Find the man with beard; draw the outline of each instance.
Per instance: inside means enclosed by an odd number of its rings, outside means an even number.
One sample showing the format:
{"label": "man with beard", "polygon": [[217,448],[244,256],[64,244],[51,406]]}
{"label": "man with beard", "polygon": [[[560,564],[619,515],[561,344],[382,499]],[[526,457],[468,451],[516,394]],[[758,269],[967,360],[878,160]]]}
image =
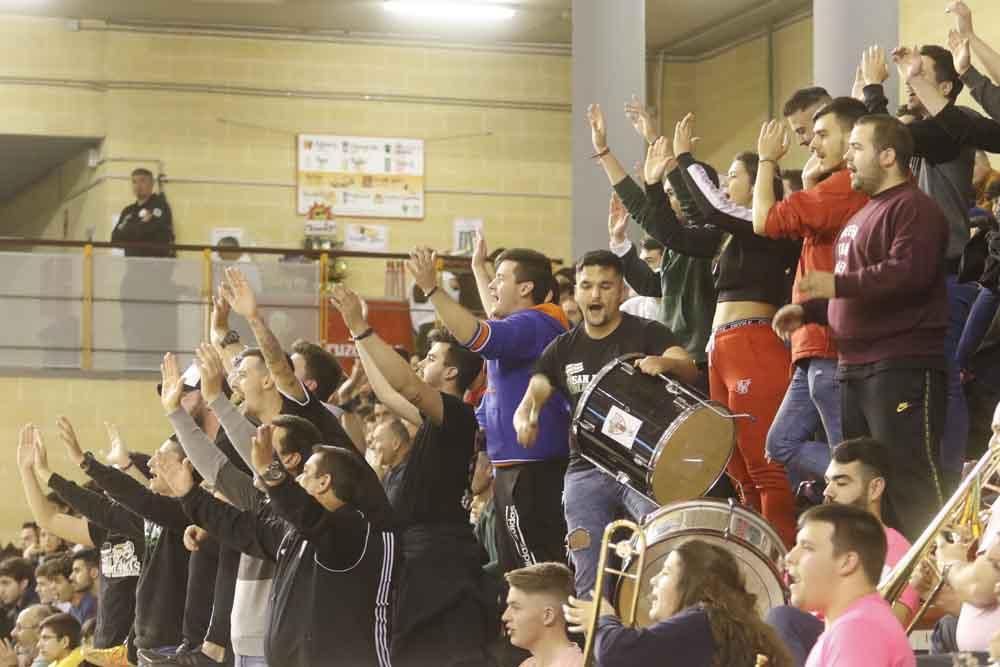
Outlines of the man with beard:
{"label": "man with beard", "polygon": [[[870,438],[857,438],[843,442],[835,447],[825,475],[826,485],[823,502],[844,505],[850,505],[867,511],[879,521],[885,532],[887,549],[882,576],[886,576],[909,549],[910,543],[897,531],[882,522],[882,502],[887,484],[889,462],[885,446]],[[822,618],[790,606],[780,606],[770,609],[767,619],[790,650],[797,665],[801,666],[824,628],[824,622]],[[919,608],[919,596],[913,588],[908,587],[893,608],[894,615],[904,624],[912,612]]]}
{"label": "man with beard", "polygon": [[[790,140],[782,122],[772,121],[763,125],[758,142],[759,170],[754,188],[753,223],[755,233],[772,238],[803,239],[801,259],[797,266],[792,302],[800,304],[804,299],[796,286],[805,273],[814,270],[831,271],[834,266],[834,243],[843,227],[868,201],[868,196],[851,188],[851,175],[844,162],[849,136],[856,120],[866,114],[865,106],[855,98],[840,97],[819,108],[814,115],[809,148],[813,152],[804,172],[809,188],[776,201],[773,178],[779,173],[778,162],[788,150]],[[804,481],[821,479],[828,463],[830,447],[841,440],[840,387],[836,380],[837,352],[828,326],[811,324],[797,330],[791,340],[793,372],[791,381],[767,436],[766,449],[768,456],[785,466],[793,491]],[[817,440],[816,433],[826,433],[825,443]]]}
{"label": "man with beard", "polygon": [[852,130],[846,159],[853,188],[871,196],[868,204],[853,216],[837,238],[834,272],[814,271],[805,273],[797,282],[804,303],[784,306],[774,317],[773,326],[779,335],[787,336],[808,322],[829,322],[838,348],[843,437],[872,436],[887,446],[891,462],[888,507],[898,521],[898,526],[909,539],[917,538],[943,501],[942,480],[938,468],[939,443],[943,427],[946,360],[944,340],[949,322],[943,257],[948,236],[948,223],[940,208],[910,180],[909,165],[914,143],[909,130],[895,118],[873,114],[859,119]]}
{"label": "man with beard", "polygon": [[[697,369],[692,359],[668,328],[659,323],[630,315],[619,310],[624,292],[622,260],[609,250],[587,252],[577,263],[576,300],[583,312],[583,325],[563,334],[550,343],[540,357],[526,393],[513,416],[519,442],[530,447],[537,436],[541,409],[557,390],[574,406],[594,376],[609,362],[627,353],[642,353],[644,357],[635,362],[639,371],[651,375],[667,373],[689,384],[697,377]],[[656,506],[649,500],[602,472],[582,458],[574,439],[572,443],[571,461],[565,477],[565,514],[569,532],[567,540],[575,568],[575,587],[578,595],[588,595],[594,586],[601,541],[605,525],[625,514],[637,521]]]}
{"label": "man with beard", "polygon": [[365,370],[378,397],[403,420],[420,425],[407,454],[405,466],[389,497],[401,532],[402,566],[396,585],[396,611],[393,624],[392,659],[396,665],[444,665],[469,667],[487,664],[488,612],[483,593],[482,551],[469,528],[469,516],[461,502],[469,481],[468,473],[478,427],[473,408],[461,399],[484,365],[481,357],[459,345],[455,339],[432,332],[428,339],[432,344],[416,373],[368,324],[361,299],[354,292],[337,286],[331,296],[352,335]]}

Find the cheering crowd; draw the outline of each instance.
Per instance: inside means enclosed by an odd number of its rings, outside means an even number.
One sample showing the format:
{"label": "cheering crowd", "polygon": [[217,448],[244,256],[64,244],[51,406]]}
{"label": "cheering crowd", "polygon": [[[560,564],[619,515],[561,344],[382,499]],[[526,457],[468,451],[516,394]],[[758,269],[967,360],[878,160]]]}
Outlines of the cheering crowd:
{"label": "cheering crowd", "polygon": [[[485,317],[464,307],[440,285],[435,252],[417,247],[405,264],[419,300],[436,318],[419,359],[386,343],[369,323],[364,299],[337,285],[330,299],[350,331],[358,356],[348,374],[324,348],[304,340],[284,350],[261,314],[253,284],[231,266],[213,299],[211,333],[186,369],[168,352],[157,387],[167,439],[130,450],[116,425],[108,425],[108,456],[95,457],[103,443],[81,442],[68,419],[59,418],[57,441],[26,423],[15,456],[31,515],[16,546],[0,560],[0,667],[97,665],[374,666],[582,666],[586,645],[599,665],[898,667],[917,664],[987,663],[992,643],[1000,644],[1000,516],[992,516],[982,531],[951,527],[893,597],[879,591],[959,483],[968,456],[970,363],[998,309],[1000,178],[981,151],[1000,151],[1000,55],[976,35],[966,4],[952,1],[948,46],[870,48],[861,56],[851,97],[833,97],[821,86],[799,90],[785,103],[784,118],[763,124],[755,150],[739,153],[724,172],[694,157],[695,119],[690,113],[660,137],[647,110],[634,98],[624,110],[649,147],[640,175],[632,177],[615,157],[600,106],[588,108],[595,163],[610,179],[609,247],[584,253],[571,270],[554,273],[549,258],[529,248],[489,251],[479,237],[471,263]],[[689,538],[669,552],[639,603],[652,621],[642,629],[623,622],[613,586],[595,592],[605,526],[620,517],[640,522],[659,509],[650,494],[599,467],[572,433],[574,418],[603,367],[628,353],[635,373],[700,389],[735,415],[735,446],[722,479],[701,494],[733,499],[763,516],[789,551],[781,564],[788,602],[762,613],[735,552],[707,539]],[[160,242],[173,238],[169,208],[155,200],[150,175],[141,169],[132,177],[137,200],[115,229],[118,239]],[[930,655],[915,656],[904,629],[927,598],[938,613]],[[80,484],[50,470],[47,452],[61,446],[88,483]],[[884,89],[892,64],[907,85],[907,104],[890,111]],[[780,167],[792,140],[811,150],[800,173]],[[954,103],[966,86],[992,119]],[[229,321],[244,318],[256,340],[242,341]],[[640,245],[625,235],[629,217],[646,232]]]}

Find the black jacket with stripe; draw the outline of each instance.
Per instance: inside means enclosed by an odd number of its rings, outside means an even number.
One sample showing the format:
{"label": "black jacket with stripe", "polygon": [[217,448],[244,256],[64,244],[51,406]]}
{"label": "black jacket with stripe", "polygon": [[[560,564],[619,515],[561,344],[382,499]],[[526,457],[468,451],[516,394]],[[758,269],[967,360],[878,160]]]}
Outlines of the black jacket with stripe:
{"label": "black jacket with stripe", "polygon": [[393,570],[396,562],[396,536],[387,526],[375,525],[353,506],[345,506],[333,512],[327,511],[292,480],[268,489],[271,502],[256,512],[242,511],[217,500],[196,486],[181,502],[192,520],[224,543],[254,557],[276,561],[276,570],[267,609],[268,625],[265,641],[265,654],[268,664],[286,667],[388,667]]}

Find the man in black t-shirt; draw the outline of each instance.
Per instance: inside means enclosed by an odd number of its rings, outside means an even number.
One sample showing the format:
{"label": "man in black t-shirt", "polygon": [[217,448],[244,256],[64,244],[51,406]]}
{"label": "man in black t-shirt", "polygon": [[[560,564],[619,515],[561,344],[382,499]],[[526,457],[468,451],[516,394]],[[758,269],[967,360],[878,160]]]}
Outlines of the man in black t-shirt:
{"label": "man in black t-shirt", "polygon": [[256,419],[261,423],[270,423],[278,414],[289,414],[305,418],[314,424],[323,436],[325,445],[354,448],[353,444],[335,416],[324,405],[321,398],[312,394],[296,376],[292,362],[259,313],[255,294],[243,273],[237,268],[226,268],[226,280],[220,287],[222,295],[234,311],[246,319],[257,340],[259,348],[248,348],[234,361],[236,389],[244,396],[245,414]]}
{"label": "man in black t-shirt", "polygon": [[[697,369],[692,359],[668,328],[658,322],[632,316],[619,310],[625,291],[621,259],[607,250],[587,252],[577,264],[576,300],[583,315],[583,324],[553,340],[542,353],[523,399],[513,418],[520,444],[531,447],[537,434],[539,412],[557,389],[570,401],[574,409],[580,396],[600,369],[609,362],[625,354],[638,353],[647,355],[635,363],[641,372],[652,375],[668,373],[689,384],[697,379]],[[575,569],[575,588],[578,596],[590,595],[594,585],[600,545],[605,525],[627,513],[636,521],[656,507],[653,503],[596,468],[580,456],[575,440],[571,439],[571,460],[565,478],[565,512],[568,530],[567,540]]]}
{"label": "man in black t-shirt", "polygon": [[419,375],[367,324],[361,299],[351,291],[336,286],[331,296],[350,330],[371,385],[379,399],[402,419],[419,425],[392,505],[402,531],[403,567],[397,586],[397,611],[393,630],[392,657],[396,665],[432,666],[443,663],[469,665],[487,665],[488,615],[484,597],[481,565],[485,554],[473,537],[468,513],[460,504],[467,488],[478,424],[472,408],[461,399],[482,368],[482,358],[442,334],[430,337],[431,347],[419,367]]}

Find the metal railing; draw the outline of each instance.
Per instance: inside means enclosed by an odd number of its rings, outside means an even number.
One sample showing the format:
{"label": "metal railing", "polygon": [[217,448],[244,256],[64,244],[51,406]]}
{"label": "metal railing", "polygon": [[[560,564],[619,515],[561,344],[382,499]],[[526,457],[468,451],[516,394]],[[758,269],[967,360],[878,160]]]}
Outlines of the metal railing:
{"label": "metal railing", "polygon": [[[342,258],[398,261],[408,258],[406,254],[266,247],[239,247],[243,255],[293,257],[299,261],[224,261],[218,253],[233,253],[233,247],[180,244],[156,247],[179,254],[176,258],[126,257],[94,250],[150,248],[148,244],[0,238],[0,314],[7,322],[0,329],[0,368],[72,368],[90,371],[156,370],[163,352],[172,351],[185,358],[209,334],[212,293],[226,266],[241,266],[258,293],[260,306],[272,329],[285,346],[298,337],[326,343],[330,314],[328,293],[335,261]],[[468,270],[469,257],[442,256],[438,270]],[[239,317],[231,323],[248,341],[253,335]],[[406,301],[401,291],[388,297]]]}

